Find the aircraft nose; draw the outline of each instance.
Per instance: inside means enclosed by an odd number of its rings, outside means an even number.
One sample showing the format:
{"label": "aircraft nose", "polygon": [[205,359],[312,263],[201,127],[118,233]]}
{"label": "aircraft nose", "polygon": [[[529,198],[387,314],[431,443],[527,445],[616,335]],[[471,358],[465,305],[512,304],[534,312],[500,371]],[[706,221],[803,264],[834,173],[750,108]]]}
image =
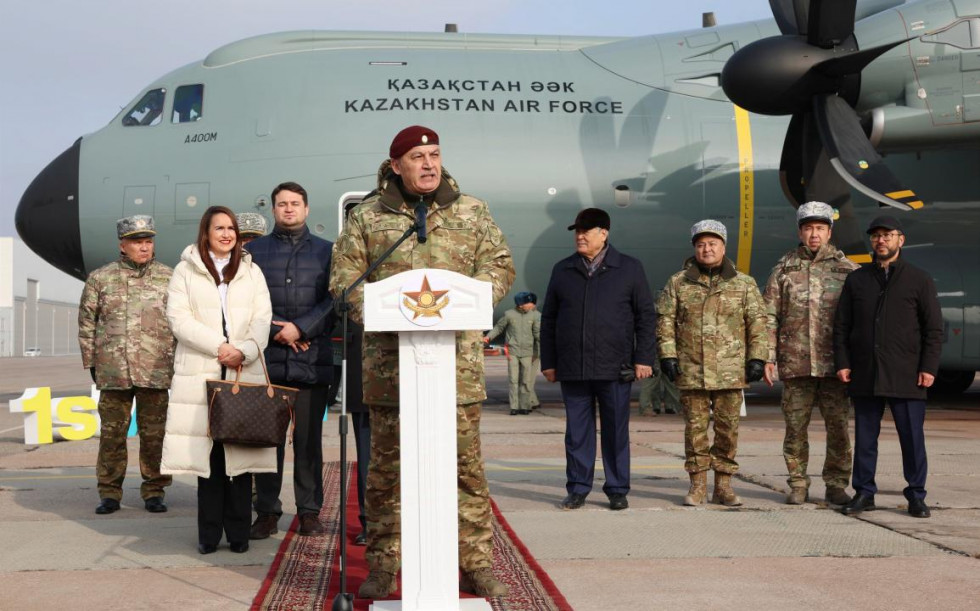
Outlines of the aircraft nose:
{"label": "aircraft nose", "polygon": [[80,236],[78,191],[79,183],[79,163],[81,137],[73,145],[56,158],[40,172],[23,194],[15,214],[15,225],[18,233],[29,248],[55,267],[77,278],[84,280],[86,276],[82,252]]}

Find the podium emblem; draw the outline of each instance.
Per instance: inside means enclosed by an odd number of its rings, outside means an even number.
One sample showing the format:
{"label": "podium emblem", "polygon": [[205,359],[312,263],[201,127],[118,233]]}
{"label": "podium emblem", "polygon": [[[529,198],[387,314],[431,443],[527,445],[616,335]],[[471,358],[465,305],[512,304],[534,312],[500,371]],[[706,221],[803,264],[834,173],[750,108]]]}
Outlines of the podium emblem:
{"label": "podium emblem", "polygon": [[400,304],[400,309],[405,317],[413,323],[425,327],[437,325],[442,321],[443,310],[450,305],[448,284],[437,276],[433,276],[431,282],[428,273],[422,277],[421,287],[402,287],[400,292],[403,297]]}

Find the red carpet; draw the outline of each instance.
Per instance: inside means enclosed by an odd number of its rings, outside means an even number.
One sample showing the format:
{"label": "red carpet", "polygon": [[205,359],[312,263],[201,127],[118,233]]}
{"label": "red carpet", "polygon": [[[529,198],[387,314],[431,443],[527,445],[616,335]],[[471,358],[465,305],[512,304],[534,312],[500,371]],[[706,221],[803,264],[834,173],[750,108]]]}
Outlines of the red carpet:
{"label": "red carpet", "polygon": [[[320,518],[326,527],[328,534],[318,537],[302,537],[296,535],[298,520],[294,519],[252,604],[252,609],[312,610],[329,609],[340,587],[339,512],[340,464],[335,462],[327,464],[324,477],[324,505]],[[571,607],[517,536],[493,503],[494,575],[509,587],[509,596],[490,600],[493,610],[531,611],[536,610],[570,611]],[[363,547],[348,545],[347,592],[355,593],[367,574]],[[351,543],[360,530],[356,496],[356,478],[351,483],[347,506],[347,541]],[[355,599],[355,610],[366,611],[371,601],[364,599]],[[353,465],[349,465],[349,473],[353,475]],[[400,590],[391,597],[400,598]]]}

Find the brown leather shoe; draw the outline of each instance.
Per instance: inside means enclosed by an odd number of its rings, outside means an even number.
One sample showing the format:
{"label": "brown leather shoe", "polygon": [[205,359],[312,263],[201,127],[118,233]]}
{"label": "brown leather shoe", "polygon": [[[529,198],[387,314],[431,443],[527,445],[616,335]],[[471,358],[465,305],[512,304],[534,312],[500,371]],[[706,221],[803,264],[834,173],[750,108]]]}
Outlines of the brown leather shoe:
{"label": "brown leather shoe", "polygon": [[357,597],[364,599],[378,599],[385,598],[397,590],[397,582],[394,574],[379,571],[371,570],[368,576],[358,589]]}
{"label": "brown leather shoe", "polygon": [[495,579],[490,568],[481,568],[471,571],[462,571],[460,582],[460,591],[486,598],[491,598],[508,595],[509,590],[505,585]]}
{"label": "brown leather shoe", "polygon": [[324,527],[319,521],[316,514],[312,513],[304,513],[299,516],[300,526],[297,532],[299,535],[308,536],[312,536],[325,534],[326,531]]}
{"label": "brown leather shoe", "polygon": [[254,540],[258,540],[267,538],[274,534],[278,533],[278,516],[270,514],[259,514],[251,526],[249,535],[249,539]]}

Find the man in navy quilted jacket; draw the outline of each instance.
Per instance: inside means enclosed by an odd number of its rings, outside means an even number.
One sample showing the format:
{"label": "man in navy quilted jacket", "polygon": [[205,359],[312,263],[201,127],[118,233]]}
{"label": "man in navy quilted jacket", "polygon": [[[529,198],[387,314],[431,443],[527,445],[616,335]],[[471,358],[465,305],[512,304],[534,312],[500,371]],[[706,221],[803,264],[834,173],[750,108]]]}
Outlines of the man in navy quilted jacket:
{"label": "man in navy quilted jacket", "polygon": [[[295,427],[293,438],[295,503],[300,522],[299,535],[319,535],[325,531],[317,517],[323,502],[322,477],[322,423],[327,405],[328,389],[333,379],[331,331],[333,324],[333,304],[328,287],[333,243],[312,235],[306,224],[309,208],[306,190],[296,182],[284,182],[272,191],[275,226],[270,234],[252,241],[248,248],[254,262],[262,269],[269,287],[273,310],[269,341],[265,354],[272,382],[301,389],[295,407]],[[278,447],[278,473],[255,474],[257,516],[250,531],[250,539],[264,539],[277,532],[278,521],[283,512],[280,498],[285,447]]]}

